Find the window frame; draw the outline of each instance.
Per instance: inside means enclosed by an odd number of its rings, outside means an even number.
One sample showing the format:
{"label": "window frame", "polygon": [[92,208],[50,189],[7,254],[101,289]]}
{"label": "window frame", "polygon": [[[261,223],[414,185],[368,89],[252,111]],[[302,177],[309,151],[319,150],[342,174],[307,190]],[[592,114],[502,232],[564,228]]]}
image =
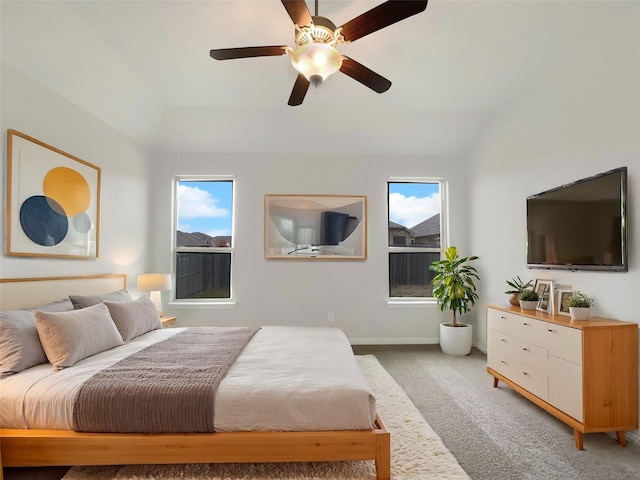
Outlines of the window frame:
{"label": "window frame", "polygon": [[[434,304],[438,302],[433,296],[429,297],[392,297],[389,272],[390,256],[393,253],[439,253],[442,260],[442,252],[449,246],[448,211],[448,183],[446,179],[442,177],[391,177],[387,179],[386,187],[387,207],[386,223],[387,247],[387,259],[386,263],[387,271],[386,279],[387,285],[387,304]],[[393,246],[389,245],[388,236],[389,238],[388,228],[390,220],[389,201],[389,185],[393,183],[435,183],[439,184],[440,198],[440,247]]]}
{"label": "window frame", "polygon": [[[170,305],[183,307],[220,306],[232,306],[236,304],[234,292],[235,235],[236,203],[236,178],[231,175],[174,175],[172,185],[172,236],[171,240],[172,256],[172,275],[175,280],[171,293]],[[227,247],[177,247],[178,217],[178,200],[177,195],[180,182],[216,182],[232,182],[231,240],[231,245]],[[177,284],[177,258],[179,252],[200,253],[225,253],[231,255],[230,264],[230,296],[222,298],[176,298]]]}

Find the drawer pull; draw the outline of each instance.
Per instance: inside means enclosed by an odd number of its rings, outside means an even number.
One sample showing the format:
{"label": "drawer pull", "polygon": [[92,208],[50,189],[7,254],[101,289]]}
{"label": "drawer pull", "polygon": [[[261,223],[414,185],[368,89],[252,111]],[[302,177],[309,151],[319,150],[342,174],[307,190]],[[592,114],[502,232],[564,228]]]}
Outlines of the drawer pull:
{"label": "drawer pull", "polygon": [[506,361],[502,360],[500,361],[501,363],[506,365]]}
{"label": "drawer pull", "polygon": [[501,340],[502,342],[506,342],[506,339],[502,338]]}
{"label": "drawer pull", "polygon": [[523,322],[523,325],[526,326],[529,324],[527,322]]}
{"label": "drawer pull", "polygon": [[527,372],[523,372],[523,375],[528,376],[529,374]]}
{"label": "drawer pull", "polygon": [[528,351],[529,349],[525,347],[521,348],[525,351]]}

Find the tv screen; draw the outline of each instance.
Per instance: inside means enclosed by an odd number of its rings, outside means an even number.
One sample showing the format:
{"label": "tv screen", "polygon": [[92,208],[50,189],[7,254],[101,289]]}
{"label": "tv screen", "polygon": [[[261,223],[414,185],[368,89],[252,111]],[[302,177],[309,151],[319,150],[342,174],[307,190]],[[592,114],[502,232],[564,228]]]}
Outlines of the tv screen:
{"label": "tv screen", "polygon": [[627,167],[621,167],[528,197],[527,202],[527,267],[532,268],[545,268],[575,270],[595,270],[628,271],[627,250],[626,199],[627,179]]}

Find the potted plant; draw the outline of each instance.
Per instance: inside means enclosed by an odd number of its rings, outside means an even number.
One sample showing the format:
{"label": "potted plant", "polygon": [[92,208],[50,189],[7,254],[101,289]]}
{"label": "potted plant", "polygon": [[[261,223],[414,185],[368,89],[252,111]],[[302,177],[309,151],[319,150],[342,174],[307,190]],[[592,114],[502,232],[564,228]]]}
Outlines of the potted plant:
{"label": "potted plant", "polygon": [[591,308],[594,304],[594,299],[591,297],[579,291],[574,291],[572,295],[569,298],[568,303],[570,314],[572,320],[586,320],[590,318],[591,312]]}
{"label": "potted plant", "polygon": [[514,306],[519,306],[519,295],[526,289],[532,287],[532,282],[531,280],[525,283],[518,276],[506,281],[507,285],[512,288],[504,292],[510,295],[509,303]]}
{"label": "potted plant", "polygon": [[526,288],[518,295],[519,303],[521,310],[535,310],[537,306],[539,300],[539,296],[537,292],[532,289]]}
{"label": "potted plant", "polygon": [[434,298],[438,301],[441,311],[452,310],[452,322],[440,323],[440,346],[444,353],[456,355],[466,355],[470,353],[472,341],[472,325],[457,322],[457,315],[469,312],[479,296],[475,293],[476,287],[474,279],[479,280],[477,270],[469,263],[478,258],[477,256],[459,257],[456,247],[450,246],[444,250],[444,259],[433,262],[429,268],[437,274],[432,280]]}

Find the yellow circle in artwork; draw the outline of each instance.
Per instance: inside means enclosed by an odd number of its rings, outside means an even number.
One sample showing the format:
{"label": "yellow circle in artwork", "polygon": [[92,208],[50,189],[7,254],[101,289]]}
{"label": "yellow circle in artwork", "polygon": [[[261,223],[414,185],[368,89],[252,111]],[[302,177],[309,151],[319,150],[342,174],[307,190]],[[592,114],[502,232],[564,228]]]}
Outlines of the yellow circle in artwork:
{"label": "yellow circle in artwork", "polygon": [[89,185],[83,176],[75,170],[65,167],[57,167],[50,170],[45,176],[43,183],[43,191],[45,196],[54,200],[60,204],[69,218],[87,210],[90,204],[91,196]]}

